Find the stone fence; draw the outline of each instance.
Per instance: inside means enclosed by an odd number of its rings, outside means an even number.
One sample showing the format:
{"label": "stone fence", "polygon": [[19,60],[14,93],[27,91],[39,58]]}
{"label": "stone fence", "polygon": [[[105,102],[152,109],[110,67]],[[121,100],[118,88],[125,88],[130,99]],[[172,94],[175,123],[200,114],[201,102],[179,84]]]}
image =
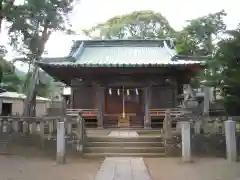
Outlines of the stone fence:
{"label": "stone fence", "polygon": [[[57,157],[62,156],[63,151],[65,155],[65,148],[70,148],[76,151],[82,153],[83,149],[86,139],[85,125],[84,121],[80,121],[76,118],[68,117],[67,116],[63,117],[46,117],[42,118],[28,117],[20,117],[0,116],[0,153],[6,151],[8,144],[12,142],[22,144],[31,144],[38,145],[42,148],[52,147],[56,154],[57,151]],[[58,160],[59,162],[63,162],[63,160]],[[59,151],[61,152],[59,156]]]}
{"label": "stone fence", "polygon": [[232,161],[236,161],[237,157],[239,142],[239,136],[236,131],[237,129],[236,122],[230,118],[223,117],[219,116],[213,117],[207,117],[191,115],[185,116],[178,119],[176,130],[177,133],[172,133],[171,125],[172,119],[166,111],[164,123],[164,127],[163,132],[164,132],[165,144],[167,151],[167,153],[171,156],[175,155],[182,156],[184,161],[190,161],[192,156],[204,156],[225,157]]}

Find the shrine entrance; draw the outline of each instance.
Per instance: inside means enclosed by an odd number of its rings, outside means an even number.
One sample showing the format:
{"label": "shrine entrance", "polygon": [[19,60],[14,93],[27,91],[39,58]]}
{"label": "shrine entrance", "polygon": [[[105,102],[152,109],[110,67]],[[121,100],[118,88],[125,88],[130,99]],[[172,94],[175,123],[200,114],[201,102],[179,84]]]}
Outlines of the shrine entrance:
{"label": "shrine entrance", "polygon": [[[114,117],[115,121],[115,126],[121,128],[126,128],[130,127],[132,128],[137,127],[135,128],[143,127],[144,122],[144,107],[143,94],[142,90],[137,88],[123,87],[111,87],[105,89],[105,114],[108,116]],[[111,121],[110,119],[106,121],[111,124],[109,121]]]}

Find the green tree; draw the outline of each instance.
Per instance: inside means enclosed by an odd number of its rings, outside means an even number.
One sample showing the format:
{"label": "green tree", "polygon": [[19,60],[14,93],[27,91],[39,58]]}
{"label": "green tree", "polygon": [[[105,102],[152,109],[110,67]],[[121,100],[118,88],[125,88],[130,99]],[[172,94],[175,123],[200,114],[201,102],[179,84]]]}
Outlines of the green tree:
{"label": "green tree", "polygon": [[226,25],[223,20],[226,15],[226,14],[222,9],[222,11],[211,14],[194,19],[188,21],[188,25],[180,32],[177,35],[177,48],[181,54],[194,55],[211,55],[215,52],[216,46],[216,41],[219,40],[219,35],[220,35],[225,32],[226,28]]}
{"label": "green tree", "polygon": [[[39,82],[36,86],[36,95],[43,97],[49,97],[51,93],[52,89],[50,88],[52,87],[50,77],[49,77],[42,71],[39,72],[40,76],[39,74],[39,79],[41,79],[41,81],[39,81]],[[25,77],[22,80],[22,84],[21,89],[20,87],[22,93],[27,94],[28,92],[28,84],[32,76],[32,72],[28,72],[30,73],[27,73]]]}
{"label": "green tree", "polygon": [[213,75],[214,81],[213,80],[215,86],[220,87],[224,89],[223,100],[222,100],[227,113],[230,115],[240,115],[239,111],[240,107],[240,50],[239,52],[240,46],[240,28],[231,31],[227,31],[228,38],[227,38],[223,40],[218,43],[219,48],[214,59],[215,63],[218,67],[218,69],[214,75],[214,77]]}
{"label": "green tree", "polygon": [[[144,11],[136,11],[129,14],[118,16],[116,16],[108,20],[104,23],[103,24],[99,24],[96,26],[88,30],[84,30],[85,34],[95,39],[159,39],[169,37],[174,31],[173,29],[168,22],[166,18],[159,13],[156,13],[152,11],[146,10]],[[95,32],[99,32],[99,36],[93,36],[91,35]]]}
{"label": "green tree", "polygon": [[7,52],[7,51],[4,45],[0,46],[0,81],[1,85],[0,87],[8,91],[18,91],[21,86],[22,82],[22,80],[16,75],[15,70],[15,66],[10,62],[9,62],[6,60],[4,58]]}
{"label": "green tree", "polygon": [[[9,15],[10,17],[12,13],[16,13],[13,11],[15,6],[14,7],[15,0],[0,0],[0,33],[2,29],[2,24],[4,20],[9,20]],[[1,43],[1,39],[0,41]]]}
{"label": "green tree", "polygon": [[[208,68],[203,71],[199,71],[196,76],[192,79],[192,83],[198,88],[200,84],[202,82],[209,86],[213,86],[215,79],[218,75],[216,72],[217,70],[217,64],[213,61],[213,57],[217,49],[217,42],[226,29],[226,25],[223,20],[226,14],[223,10],[218,12],[210,14],[188,21],[188,25],[180,32],[177,35],[176,45],[179,54],[187,55],[204,56],[209,56],[207,62]],[[216,92],[214,87],[214,96],[216,99]]]}
{"label": "green tree", "polygon": [[26,58],[19,60],[22,60],[31,63],[33,68],[31,77],[28,84],[28,90],[27,97],[25,102],[24,115],[27,116],[31,116],[36,113],[31,111],[35,105],[31,103],[35,102],[36,94],[36,84],[39,84],[39,69],[35,62],[41,61],[41,57],[44,51],[44,47],[52,32],[58,30],[70,33],[69,32],[68,15],[72,11],[75,0],[47,0],[43,1],[37,0],[25,0],[23,5],[16,6],[14,10],[17,12],[18,16],[12,15],[11,19],[12,25],[9,31],[9,34],[11,38],[12,45],[18,50],[26,55]]}

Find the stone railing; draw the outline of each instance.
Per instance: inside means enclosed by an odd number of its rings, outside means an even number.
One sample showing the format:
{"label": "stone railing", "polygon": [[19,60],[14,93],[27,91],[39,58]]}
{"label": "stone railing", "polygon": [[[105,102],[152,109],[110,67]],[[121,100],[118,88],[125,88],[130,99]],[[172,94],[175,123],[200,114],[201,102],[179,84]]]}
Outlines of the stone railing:
{"label": "stone railing", "polygon": [[77,122],[77,117],[74,118],[66,116],[64,117],[45,117],[41,118],[29,117],[22,117],[0,116],[0,144],[3,148],[13,137],[17,137],[18,139],[21,137],[27,138],[28,137],[41,137],[36,140],[40,141],[42,148],[44,147],[44,142],[52,140],[55,141],[57,140],[57,135],[59,130],[58,126],[61,121],[64,125],[63,128],[65,129],[61,129],[64,139],[67,144],[71,144],[75,145],[77,151],[82,152],[84,147],[84,143],[86,142],[86,137],[85,125],[84,121]]}
{"label": "stone railing", "polygon": [[[168,110],[167,112],[166,110],[163,128],[163,136],[165,140],[165,145],[166,153],[170,156],[176,155],[179,156],[181,155],[181,150],[183,150],[183,145],[182,138],[188,142],[190,138],[191,152],[192,154],[198,156],[203,156],[226,157],[226,142],[225,137],[226,135],[225,130],[226,128],[224,124],[226,123],[227,119],[225,116],[209,116],[207,117],[193,113],[189,114],[185,114],[177,117],[171,117]],[[175,132],[171,127],[171,123],[177,121],[177,126]]]}

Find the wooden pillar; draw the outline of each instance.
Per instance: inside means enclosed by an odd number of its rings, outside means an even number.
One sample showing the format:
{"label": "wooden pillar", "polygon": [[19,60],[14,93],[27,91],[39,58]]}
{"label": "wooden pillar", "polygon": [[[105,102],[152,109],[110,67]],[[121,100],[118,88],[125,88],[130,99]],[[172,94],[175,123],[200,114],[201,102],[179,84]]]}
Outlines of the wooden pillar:
{"label": "wooden pillar", "polygon": [[98,112],[97,116],[98,120],[98,128],[103,128],[103,124],[104,110],[103,104],[104,100],[104,87],[98,86],[97,89],[97,104]]}
{"label": "wooden pillar", "polygon": [[150,105],[151,91],[151,87],[146,87],[145,89],[144,96],[145,108],[144,106],[145,110],[144,123],[144,128],[150,128],[151,126],[151,121],[150,112],[149,108],[150,110]]}

